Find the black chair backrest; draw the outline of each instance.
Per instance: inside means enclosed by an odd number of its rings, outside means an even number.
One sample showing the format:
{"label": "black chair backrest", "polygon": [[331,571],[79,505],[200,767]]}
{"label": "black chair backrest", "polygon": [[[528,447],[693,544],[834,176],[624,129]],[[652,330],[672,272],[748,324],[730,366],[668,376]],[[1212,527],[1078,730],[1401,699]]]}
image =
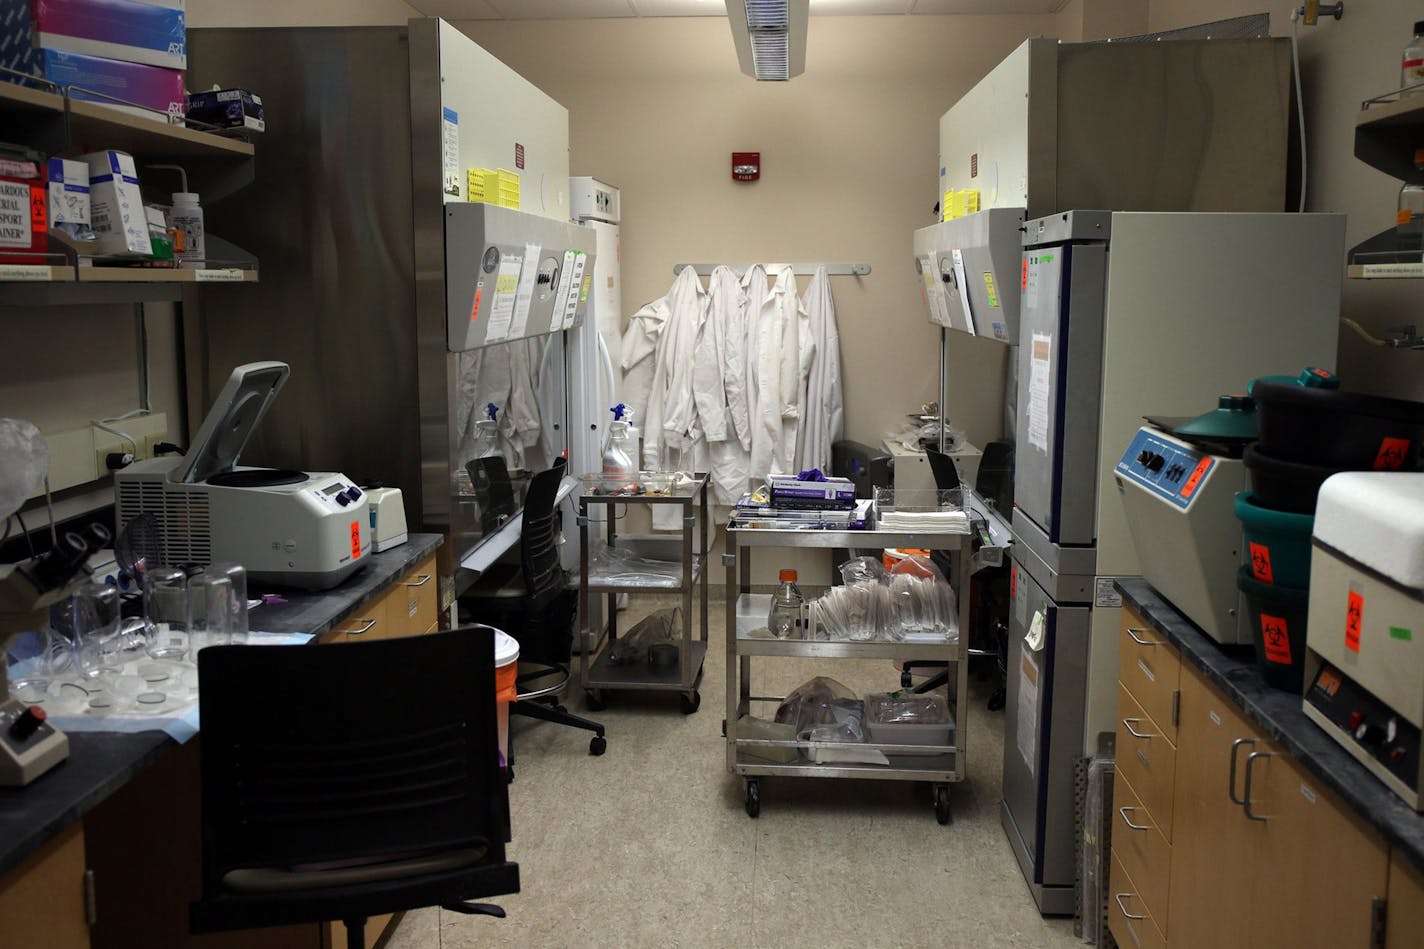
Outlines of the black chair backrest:
{"label": "black chair backrest", "polygon": [[553,466],[534,475],[525,496],[521,535],[521,560],[526,586],[531,596],[538,599],[567,585],[561,565],[557,543],[558,529],[558,513],[555,506],[558,491],[566,466],[564,459],[559,459]]}
{"label": "black chair backrest", "polygon": [[505,458],[501,454],[472,459],[466,466],[479,503],[482,533],[490,534],[516,513],[518,508],[513,485]]}
{"label": "black chair backrest", "polygon": [[953,459],[945,453],[932,449],[926,449],[926,455],[936,484],[936,488],[940,491],[960,489],[961,481]]}
{"label": "black chair backrest", "polygon": [[993,502],[998,513],[1005,518],[1011,517],[1014,501],[1014,479],[1015,449],[1013,440],[993,440],[984,446],[976,479],[975,490],[981,497]]}
{"label": "black chair backrest", "polygon": [[841,440],[832,443],[831,468],[829,473],[833,476],[849,478],[854,483],[857,498],[874,498],[874,487],[890,487],[892,478],[891,459],[882,452],[878,453],[864,444],[848,440]]}
{"label": "black chair backrest", "polygon": [[361,861],[486,845],[491,862],[503,862],[508,816],[507,789],[499,777],[495,710],[494,635],[488,627],[473,627],[415,637],[310,646],[217,646],[198,653],[202,722],[202,808],[205,894],[217,893],[224,875],[235,868],[296,866],[333,861]]}

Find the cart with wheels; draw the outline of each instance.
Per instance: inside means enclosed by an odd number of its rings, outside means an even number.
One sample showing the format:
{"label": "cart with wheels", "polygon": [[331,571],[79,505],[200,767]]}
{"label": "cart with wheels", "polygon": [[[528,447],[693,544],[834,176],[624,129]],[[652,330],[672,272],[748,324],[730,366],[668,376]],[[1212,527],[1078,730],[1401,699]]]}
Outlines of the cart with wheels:
{"label": "cart with wheels", "polygon": [[[939,823],[948,824],[952,818],[950,785],[965,779],[968,680],[967,645],[970,567],[966,535],[878,530],[807,530],[729,527],[724,562],[726,569],[726,764],[729,771],[745,779],[745,810],[752,819],[760,815],[762,804],[762,778],[770,776],[875,779],[925,782]],[[913,548],[956,551],[953,584],[957,597],[960,636],[952,641],[935,642],[783,640],[749,635],[757,610],[750,607],[753,550],[784,547],[849,548]],[[754,657],[797,657],[832,661],[842,659],[927,660],[949,662],[954,688],[946,743],[937,745],[866,743],[849,747],[878,749],[889,759],[889,765],[861,763],[816,763],[817,751],[848,747],[842,743],[739,736],[737,725],[758,705],[774,709],[784,698],[751,694],[751,665]],[[781,763],[767,759],[765,752],[772,748],[797,751],[797,760]]]}
{"label": "cart with wheels", "polygon": [[[609,692],[638,690],[679,693],[682,713],[694,714],[700,706],[700,685],[708,644],[708,580],[705,561],[710,544],[706,473],[697,473],[688,482],[672,486],[666,494],[595,494],[607,485],[595,476],[587,482],[579,502],[581,564],[579,598],[579,620],[587,625],[591,597],[606,596],[607,635],[585,627],[581,632],[580,686],[585,690],[588,707],[596,712],[606,708]],[[680,593],[682,634],[676,664],[660,667],[648,662],[622,666],[612,661],[611,654],[618,642],[617,601],[620,594],[637,594]],[[604,523],[606,544],[644,557],[679,564],[681,569],[664,577],[622,576],[617,570],[601,569],[594,563],[590,525],[600,521]],[[673,505],[680,508],[681,534],[618,534],[616,510],[625,505]],[[694,638],[694,615],[698,632]]]}

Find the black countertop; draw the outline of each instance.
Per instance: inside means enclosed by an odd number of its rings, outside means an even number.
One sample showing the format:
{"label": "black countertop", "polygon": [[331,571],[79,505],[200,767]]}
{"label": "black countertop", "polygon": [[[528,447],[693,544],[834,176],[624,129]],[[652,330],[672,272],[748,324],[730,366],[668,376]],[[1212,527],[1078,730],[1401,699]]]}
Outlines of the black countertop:
{"label": "black countertop", "polygon": [[1260,676],[1252,654],[1228,654],[1158,594],[1144,579],[1129,579],[1116,581],[1126,603],[1134,607],[1152,628],[1177,647],[1183,657],[1242,710],[1244,714],[1384,837],[1388,844],[1416,868],[1424,872],[1424,815],[1417,813],[1302,712],[1302,697],[1269,686]]}
{"label": "black countertop", "polygon": [[[69,734],[70,758],[24,788],[0,788],[0,876],[11,870],[36,849],[86,814],[176,744],[166,733],[157,730],[134,733],[80,732]],[[252,629],[276,632],[303,632],[320,635],[392,586],[399,577],[438,547],[443,538],[434,534],[412,534],[407,544],[370,556],[370,563],[338,587],[320,592],[280,591],[288,602],[280,605],[264,605],[250,612]]]}

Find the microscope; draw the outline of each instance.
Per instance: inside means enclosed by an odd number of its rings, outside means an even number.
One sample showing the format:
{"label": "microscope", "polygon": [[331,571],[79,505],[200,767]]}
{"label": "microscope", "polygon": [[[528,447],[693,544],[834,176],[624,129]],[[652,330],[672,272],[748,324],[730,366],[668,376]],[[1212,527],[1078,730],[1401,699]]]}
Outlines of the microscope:
{"label": "microscope", "polygon": [[[65,600],[90,578],[86,563],[92,552],[110,545],[111,533],[96,523],[82,532],[67,532],[57,537],[53,549],[16,563],[0,565],[0,656],[4,656],[13,637],[21,632],[43,628],[49,621],[49,607]],[[43,708],[9,696],[7,679],[0,677],[0,786],[24,786],[68,757],[68,738],[47,721]]]}

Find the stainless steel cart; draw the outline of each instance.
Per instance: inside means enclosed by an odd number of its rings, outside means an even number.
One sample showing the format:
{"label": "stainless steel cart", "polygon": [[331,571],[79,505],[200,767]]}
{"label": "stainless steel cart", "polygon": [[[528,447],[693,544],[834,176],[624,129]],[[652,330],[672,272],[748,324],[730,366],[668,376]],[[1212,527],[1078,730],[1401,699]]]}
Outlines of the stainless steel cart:
{"label": "stainless steel cart", "polygon": [[[607,633],[601,641],[597,631],[584,629],[581,636],[580,685],[586,691],[589,708],[597,712],[606,706],[604,690],[640,690],[680,692],[684,714],[696,712],[700,705],[699,687],[708,646],[708,581],[705,561],[710,545],[706,473],[697,473],[690,482],[676,486],[667,494],[622,495],[585,493],[579,500],[581,564],[579,617],[588,618],[590,597],[601,594],[607,596]],[[654,668],[649,662],[621,666],[610,661],[610,652],[618,642],[617,601],[619,594],[671,593],[681,592],[682,639],[678,665],[667,669]],[[662,583],[621,579],[591,571],[590,509],[603,509],[607,545],[655,559],[681,562],[681,576]],[[682,507],[681,535],[656,534],[618,535],[616,509],[623,505],[676,505]],[[698,636],[693,638],[693,592],[698,594]]]}
{"label": "stainless steel cart", "polygon": [[[746,811],[753,819],[760,814],[760,777],[781,776],[922,781],[932,784],[936,817],[942,825],[951,820],[949,785],[965,779],[965,732],[967,721],[970,556],[967,549],[968,535],[885,531],[839,531],[733,528],[727,529],[726,580],[726,750],[728,771],[746,778]],[[854,548],[911,548],[957,551],[953,583],[958,603],[959,635],[956,642],[829,641],[753,638],[738,627],[738,605],[751,595],[752,549],[777,547]],[[835,659],[932,660],[950,662],[956,682],[948,744],[932,746],[873,743],[851,746],[878,749],[890,759],[890,764],[819,764],[805,759],[779,764],[751,754],[752,748],[794,748],[803,753],[815,753],[819,747],[847,747],[840,743],[738,737],[737,724],[749,713],[752,703],[781,703],[782,697],[751,695],[751,660],[753,656]]]}

